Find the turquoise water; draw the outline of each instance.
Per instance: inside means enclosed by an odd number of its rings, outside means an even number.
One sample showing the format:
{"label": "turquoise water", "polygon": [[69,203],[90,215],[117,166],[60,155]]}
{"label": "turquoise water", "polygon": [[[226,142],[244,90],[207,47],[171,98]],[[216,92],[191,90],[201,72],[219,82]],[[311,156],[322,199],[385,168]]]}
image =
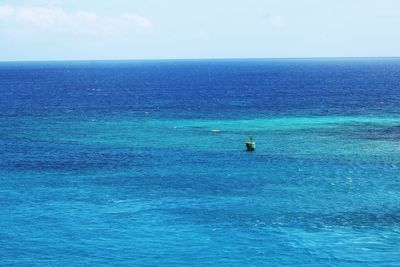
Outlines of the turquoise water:
{"label": "turquoise water", "polygon": [[[113,63],[29,65],[2,65],[0,134],[0,251],[1,265],[49,265],[204,266],[395,266],[400,265],[400,180],[400,117],[396,110],[399,76],[376,79],[382,68],[389,74],[397,74],[400,63],[394,60],[381,61],[273,62],[235,62]],[[245,152],[245,142],[250,134],[258,144],[256,152]],[[360,76],[344,88],[343,80],[349,82],[344,74]],[[245,94],[257,93],[257,100],[249,100]],[[233,83],[230,73],[234,73],[241,84]],[[323,75],[334,70],[333,77]],[[67,76],[61,80],[59,70]],[[328,90],[339,94],[324,94]],[[164,72],[176,75],[166,77]],[[122,67],[117,73],[109,72]]]}

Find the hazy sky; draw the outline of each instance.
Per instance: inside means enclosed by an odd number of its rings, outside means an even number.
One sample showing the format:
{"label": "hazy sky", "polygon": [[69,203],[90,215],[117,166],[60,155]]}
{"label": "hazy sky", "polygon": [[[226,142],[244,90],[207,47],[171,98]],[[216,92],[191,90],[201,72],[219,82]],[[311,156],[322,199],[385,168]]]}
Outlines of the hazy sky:
{"label": "hazy sky", "polygon": [[103,59],[155,59],[178,58],[230,58],[307,57],[400,56],[400,0],[394,0],[196,0],[71,0],[67,1],[55,0],[0,0],[0,61],[9,60]]}

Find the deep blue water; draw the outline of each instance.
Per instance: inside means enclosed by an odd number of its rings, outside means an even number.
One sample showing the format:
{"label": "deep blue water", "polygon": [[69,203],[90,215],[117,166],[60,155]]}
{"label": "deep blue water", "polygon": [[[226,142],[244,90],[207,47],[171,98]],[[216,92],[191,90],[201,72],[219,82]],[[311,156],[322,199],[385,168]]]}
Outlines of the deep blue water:
{"label": "deep blue water", "polygon": [[[130,266],[400,266],[400,59],[290,59],[284,60],[267,60],[163,61],[0,63],[0,265],[31,266],[111,265]],[[257,151],[250,153],[245,151],[245,142],[250,134],[257,143]]]}

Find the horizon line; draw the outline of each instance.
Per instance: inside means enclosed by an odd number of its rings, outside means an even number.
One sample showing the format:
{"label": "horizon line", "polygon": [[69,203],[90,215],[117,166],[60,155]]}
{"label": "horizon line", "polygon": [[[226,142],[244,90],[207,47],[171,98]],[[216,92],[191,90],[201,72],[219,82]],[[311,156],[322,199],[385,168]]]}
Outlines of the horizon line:
{"label": "horizon line", "polygon": [[232,57],[210,58],[157,58],[151,59],[152,58],[123,59],[48,59],[26,60],[18,60],[20,59],[12,60],[0,60],[0,63],[32,63],[49,62],[47,63],[56,62],[102,62],[106,61],[109,62],[128,61],[132,62],[137,61],[175,61],[209,61],[216,60],[214,61],[231,60],[309,60],[322,59],[320,60],[329,59],[341,59],[345,60],[350,59],[400,59],[400,56],[325,56],[321,57]]}

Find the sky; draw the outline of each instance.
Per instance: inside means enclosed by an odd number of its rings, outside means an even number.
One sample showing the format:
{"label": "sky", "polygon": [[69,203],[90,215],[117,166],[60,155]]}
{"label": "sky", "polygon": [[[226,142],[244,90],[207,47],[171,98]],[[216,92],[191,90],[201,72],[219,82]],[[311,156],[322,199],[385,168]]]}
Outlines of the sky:
{"label": "sky", "polygon": [[0,0],[0,61],[60,60],[121,59],[197,59],[220,58],[270,58],[325,57],[400,57],[400,0],[196,0],[71,0],[67,1],[55,0]]}

